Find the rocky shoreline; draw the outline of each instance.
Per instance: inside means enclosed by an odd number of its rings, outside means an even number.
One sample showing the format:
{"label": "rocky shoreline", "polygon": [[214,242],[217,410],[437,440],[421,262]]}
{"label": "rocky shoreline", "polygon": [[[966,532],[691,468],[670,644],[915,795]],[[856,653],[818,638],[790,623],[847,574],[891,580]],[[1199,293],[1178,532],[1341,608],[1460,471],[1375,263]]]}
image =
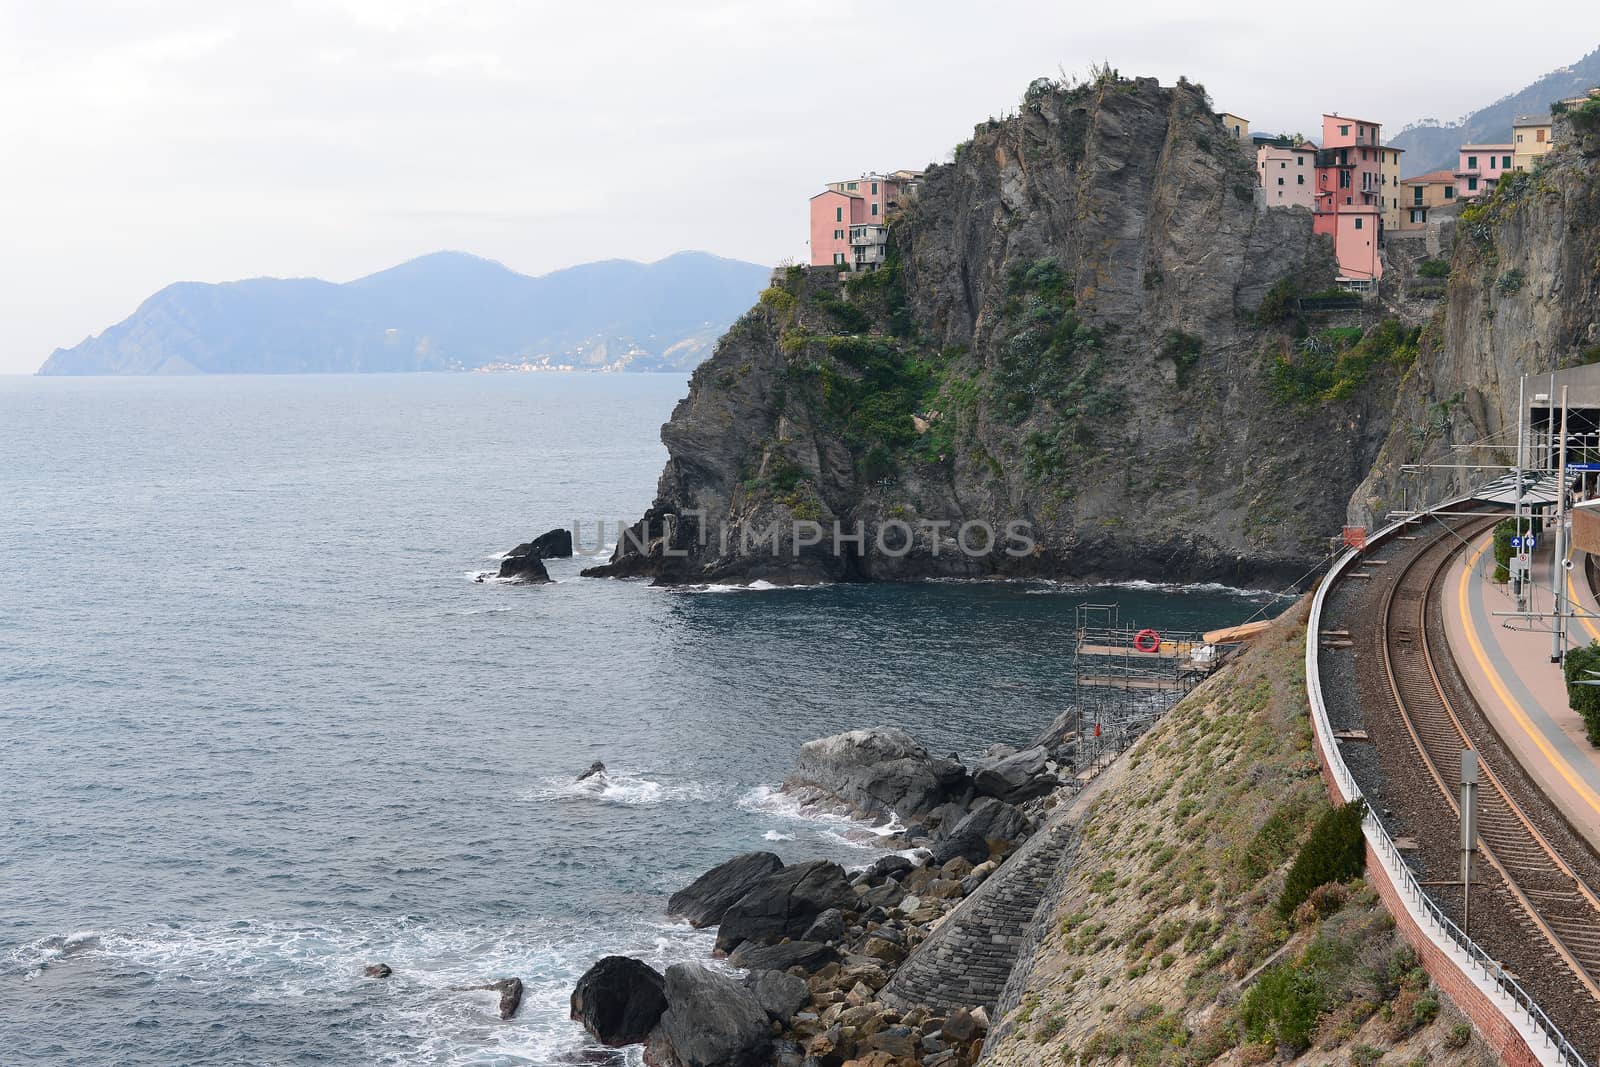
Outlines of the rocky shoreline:
{"label": "rocky shoreline", "polygon": [[968,767],[953,756],[932,755],[903,730],[888,728],[852,731],[806,743],[783,790],[811,810],[852,816],[882,825],[904,824],[882,840],[894,852],[853,873],[826,859],[788,865],[771,852],[742,853],[713,868],[671,896],[666,912],[701,928],[716,927],[715,964],[680,963],[660,973],[641,961],[616,955],[600,959],[580,980],[571,997],[571,1015],[605,1050],[643,1044],[645,1062],[655,1067],[967,1067],[976,1062],[989,1027],[992,1002],[933,1007],[907,1003],[888,989],[904,966],[964,902],[1007,865],[1059,804],[1076,758],[1077,735],[1069,712],[1023,749],[995,745]]}

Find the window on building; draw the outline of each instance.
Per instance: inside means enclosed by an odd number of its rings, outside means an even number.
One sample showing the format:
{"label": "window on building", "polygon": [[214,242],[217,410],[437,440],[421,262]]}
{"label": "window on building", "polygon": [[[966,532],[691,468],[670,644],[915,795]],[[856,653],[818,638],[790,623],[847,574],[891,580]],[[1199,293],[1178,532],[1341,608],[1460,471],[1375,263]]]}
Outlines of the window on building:
{"label": "window on building", "polygon": [[879,206],[875,201],[871,206],[870,214],[873,216],[877,216],[879,213]]}
{"label": "window on building", "polygon": [[1512,157],[1508,155],[1502,157],[1501,169],[1510,169],[1512,164]]}
{"label": "window on building", "polygon": [[1280,169],[1286,169],[1286,162],[1280,161]]}
{"label": "window on building", "polygon": [[1281,186],[1285,185],[1285,180],[1282,176],[1277,179],[1277,185]]}
{"label": "window on building", "polygon": [[1354,221],[1354,229],[1360,230],[1364,228],[1363,224],[1364,220],[1358,217]]}
{"label": "window on building", "polygon": [[1339,127],[1341,136],[1348,136],[1350,127],[1348,125],[1342,125]]}
{"label": "window on building", "polygon": [[873,195],[877,195],[879,191],[879,186],[877,182],[873,182],[871,185],[871,192]]}
{"label": "window on building", "polygon": [[1446,186],[1444,190],[1444,199],[1453,199],[1455,194],[1455,190],[1453,186]]}
{"label": "window on building", "polygon": [[845,253],[835,253],[833,259],[834,265],[841,265],[845,263]]}
{"label": "window on building", "polygon": [[1305,159],[1304,155],[1297,155],[1297,166],[1303,166]]}
{"label": "window on building", "polygon": [[1302,173],[1297,176],[1297,184],[1303,186],[1305,183],[1305,177]]}
{"label": "window on building", "polygon": [[1478,187],[1478,178],[1474,176],[1467,179],[1467,187],[1469,191],[1475,191]]}
{"label": "window on building", "polygon": [[1471,170],[1476,170],[1478,166],[1477,157],[1475,156],[1467,156],[1467,165],[1466,169]]}
{"label": "window on building", "polygon": [[1352,198],[1347,196],[1344,202],[1348,205],[1352,204],[1353,202]]}
{"label": "window on building", "polygon": [[1544,143],[1546,140],[1546,135],[1547,131],[1543,129],[1539,129],[1535,131],[1536,135],[1536,143]]}
{"label": "window on building", "polygon": [[836,222],[842,222],[842,207],[836,207]]}
{"label": "window on building", "polygon": [[1523,143],[1523,134],[1517,133],[1515,136],[1515,142],[1519,144]]}
{"label": "window on building", "polygon": [[1418,186],[1413,189],[1413,201],[1418,204],[1422,203],[1424,192],[1422,187]]}
{"label": "window on building", "polygon": [[847,182],[846,185],[847,190],[854,191],[858,189],[858,182]]}

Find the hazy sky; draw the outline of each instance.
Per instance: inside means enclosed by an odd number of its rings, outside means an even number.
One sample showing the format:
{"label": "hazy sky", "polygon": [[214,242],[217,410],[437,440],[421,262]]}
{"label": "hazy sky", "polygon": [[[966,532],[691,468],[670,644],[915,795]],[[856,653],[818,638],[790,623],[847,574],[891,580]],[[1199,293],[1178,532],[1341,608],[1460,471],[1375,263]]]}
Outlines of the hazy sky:
{"label": "hazy sky", "polygon": [[[1325,109],[1399,125],[1422,117],[1453,119],[1580,57],[1600,42],[1600,4],[1451,3],[1430,20],[1422,9],[1380,5],[1367,23],[1341,15],[1334,30],[1311,35],[1311,4],[1082,3],[805,0],[596,2],[381,0],[294,2],[0,0],[0,372],[32,372],[52,350],[103,330],[169,281],[309,274],[343,281],[442,247],[477,252],[530,274],[604,257],[653,259],[687,247],[763,262],[804,255],[806,198],[828,179],[943,160],[980,120],[1013,109],[1030,79],[1108,59],[1125,74],[1187,75],[1207,86],[1217,107],[1242,113],[1259,128],[1312,130]],[[1511,11],[1528,33],[1499,30]]]}

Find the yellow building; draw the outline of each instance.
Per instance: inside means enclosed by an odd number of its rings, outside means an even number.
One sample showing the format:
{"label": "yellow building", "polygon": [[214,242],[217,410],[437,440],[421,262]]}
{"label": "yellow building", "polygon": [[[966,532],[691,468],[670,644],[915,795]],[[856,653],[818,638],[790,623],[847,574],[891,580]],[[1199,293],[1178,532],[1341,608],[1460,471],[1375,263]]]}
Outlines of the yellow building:
{"label": "yellow building", "polygon": [[1383,230],[1400,229],[1402,213],[1401,194],[1401,156],[1405,150],[1383,145],[1379,149],[1380,175],[1380,216]]}
{"label": "yellow building", "polygon": [[1455,203],[1456,194],[1456,180],[1453,170],[1438,170],[1400,181],[1400,216],[1397,227],[1401,232],[1420,230],[1426,226],[1431,209]]}
{"label": "yellow building", "polygon": [[1549,115],[1517,116],[1513,125],[1513,168],[1517,170],[1529,170],[1537,159],[1549,151],[1552,144],[1552,121]]}
{"label": "yellow building", "polygon": [[1229,113],[1220,113],[1218,117],[1226,128],[1229,134],[1239,141],[1244,142],[1250,142],[1250,132],[1248,119]]}

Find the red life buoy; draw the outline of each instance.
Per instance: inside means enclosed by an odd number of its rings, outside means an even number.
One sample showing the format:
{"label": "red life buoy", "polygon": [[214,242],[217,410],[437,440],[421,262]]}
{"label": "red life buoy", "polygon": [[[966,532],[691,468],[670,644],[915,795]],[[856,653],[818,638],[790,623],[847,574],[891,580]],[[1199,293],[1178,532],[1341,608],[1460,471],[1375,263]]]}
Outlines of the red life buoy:
{"label": "red life buoy", "polygon": [[1139,631],[1135,635],[1133,643],[1136,650],[1146,653],[1153,653],[1159,650],[1160,644],[1160,636],[1155,630],[1146,628]]}

